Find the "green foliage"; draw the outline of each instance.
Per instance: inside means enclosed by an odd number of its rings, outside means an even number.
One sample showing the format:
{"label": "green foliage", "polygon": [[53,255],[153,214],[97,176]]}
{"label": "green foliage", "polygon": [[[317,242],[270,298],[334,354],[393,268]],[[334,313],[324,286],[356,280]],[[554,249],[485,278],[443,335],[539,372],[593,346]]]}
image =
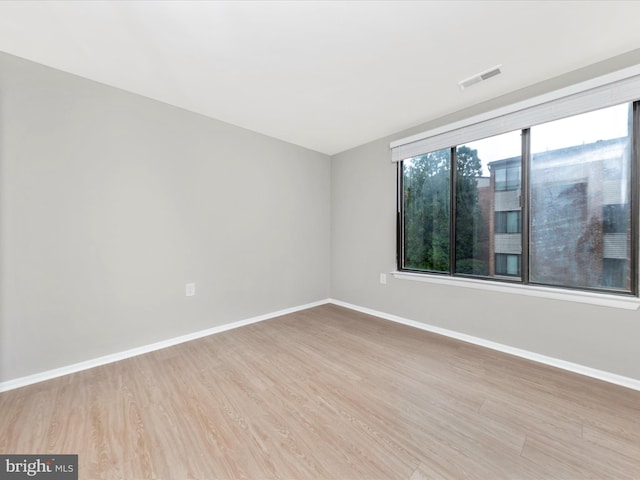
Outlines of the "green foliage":
{"label": "green foliage", "polygon": [[456,267],[458,273],[467,273],[476,274],[476,271],[462,271],[461,268],[474,270],[477,266],[473,267],[472,260],[477,258],[479,254],[478,239],[481,235],[484,224],[482,220],[478,200],[477,178],[482,174],[482,165],[476,151],[464,146],[457,148],[456,154],[457,158],[456,197]]}
{"label": "green foliage", "polygon": [[[403,171],[404,201],[404,267],[412,269],[443,272],[449,272],[450,246],[450,189],[451,167],[450,149],[445,149],[405,160]],[[476,178],[481,175],[482,166],[476,151],[464,146],[457,149],[456,174],[456,257],[461,260],[473,259],[476,249],[477,227],[483,223],[479,219],[477,183]],[[486,270],[486,264],[473,262],[457,263],[473,273]]]}
{"label": "green foliage", "polygon": [[420,156],[404,162],[403,175],[404,197],[404,247],[405,255],[404,264],[406,268],[434,271],[448,271],[449,264],[450,166],[450,154],[448,149]]}
{"label": "green foliage", "polygon": [[456,273],[485,276],[489,274],[487,263],[481,260],[470,258],[472,259],[464,259],[456,261]]}

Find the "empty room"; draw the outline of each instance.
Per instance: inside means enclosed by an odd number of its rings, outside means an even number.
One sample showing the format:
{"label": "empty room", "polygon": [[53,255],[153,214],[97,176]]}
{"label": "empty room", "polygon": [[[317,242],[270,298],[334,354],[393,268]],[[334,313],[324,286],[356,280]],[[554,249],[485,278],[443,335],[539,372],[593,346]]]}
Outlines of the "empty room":
{"label": "empty room", "polygon": [[34,478],[66,480],[363,479],[640,479],[640,28],[640,1],[51,1],[0,1],[0,480]]}

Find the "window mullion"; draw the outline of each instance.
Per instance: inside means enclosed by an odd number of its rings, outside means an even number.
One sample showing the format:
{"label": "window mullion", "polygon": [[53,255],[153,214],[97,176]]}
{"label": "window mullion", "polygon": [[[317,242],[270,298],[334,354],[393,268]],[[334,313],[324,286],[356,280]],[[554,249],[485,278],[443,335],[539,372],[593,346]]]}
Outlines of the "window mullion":
{"label": "window mullion", "polygon": [[403,200],[404,202],[403,169],[403,162],[399,162],[397,166],[397,192],[396,225],[396,264],[398,269],[401,270],[404,268],[404,223],[403,219],[404,215]]}
{"label": "window mullion", "polygon": [[634,295],[638,295],[638,269],[639,229],[640,202],[639,195],[639,168],[638,164],[640,152],[640,101],[634,101],[632,109],[631,132],[632,143],[631,141],[630,182],[630,191],[631,213],[630,226],[631,232],[630,253],[629,251],[630,261],[631,290]]}
{"label": "window mullion", "polygon": [[530,217],[529,213],[530,197],[529,179],[530,165],[530,129],[522,129],[522,136],[521,171],[521,192],[520,196],[521,218],[521,240],[522,244],[521,265],[521,280],[523,284],[529,284],[529,267]]}
{"label": "window mullion", "polygon": [[456,147],[454,145],[450,151],[450,213],[449,257],[449,275],[455,275],[456,255],[456,203],[457,187],[456,189],[457,179]]}

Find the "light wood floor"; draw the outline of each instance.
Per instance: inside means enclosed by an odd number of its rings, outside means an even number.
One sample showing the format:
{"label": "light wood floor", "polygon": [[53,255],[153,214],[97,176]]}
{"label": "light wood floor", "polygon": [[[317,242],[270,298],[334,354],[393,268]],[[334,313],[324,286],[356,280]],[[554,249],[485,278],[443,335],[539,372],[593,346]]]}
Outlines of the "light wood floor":
{"label": "light wood floor", "polygon": [[68,376],[0,394],[0,453],[79,453],[80,479],[333,479],[563,479],[640,479],[640,393],[407,327],[331,305],[326,305]]}

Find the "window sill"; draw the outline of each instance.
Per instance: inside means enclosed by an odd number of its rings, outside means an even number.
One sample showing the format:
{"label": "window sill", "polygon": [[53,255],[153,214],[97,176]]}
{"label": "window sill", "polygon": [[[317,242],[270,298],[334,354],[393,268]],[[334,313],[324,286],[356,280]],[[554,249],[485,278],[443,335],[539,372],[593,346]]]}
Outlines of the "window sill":
{"label": "window sill", "polygon": [[395,278],[451,286],[477,289],[505,293],[537,297],[603,306],[631,310],[637,310],[640,306],[640,299],[636,297],[626,297],[610,294],[596,293],[546,287],[505,283],[487,280],[479,280],[467,278],[451,277],[399,271],[390,272]]}

